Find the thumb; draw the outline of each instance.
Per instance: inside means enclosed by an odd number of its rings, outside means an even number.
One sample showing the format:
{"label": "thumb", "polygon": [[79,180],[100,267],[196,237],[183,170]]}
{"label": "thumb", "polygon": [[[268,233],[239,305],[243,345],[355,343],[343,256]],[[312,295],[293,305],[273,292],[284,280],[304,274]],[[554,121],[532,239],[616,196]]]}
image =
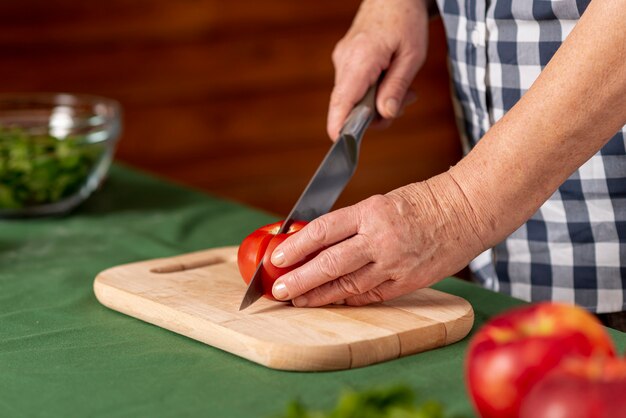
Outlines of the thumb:
{"label": "thumb", "polygon": [[377,108],[381,116],[386,119],[398,117],[400,113],[408,90],[416,74],[419,67],[419,60],[416,54],[411,53],[397,56],[392,62],[382,82],[377,95]]}

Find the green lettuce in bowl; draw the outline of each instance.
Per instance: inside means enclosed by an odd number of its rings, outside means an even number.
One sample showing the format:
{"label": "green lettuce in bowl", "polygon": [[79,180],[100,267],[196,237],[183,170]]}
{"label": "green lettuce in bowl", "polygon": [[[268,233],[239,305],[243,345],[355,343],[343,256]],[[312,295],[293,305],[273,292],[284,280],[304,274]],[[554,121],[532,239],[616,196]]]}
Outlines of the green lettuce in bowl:
{"label": "green lettuce in bowl", "polygon": [[111,100],[92,96],[59,94],[24,95],[0,96],[0,217],[51,215],[68,212],[87,198],[101,183],[110,165],[117,139],[121,129],[120,105]]}

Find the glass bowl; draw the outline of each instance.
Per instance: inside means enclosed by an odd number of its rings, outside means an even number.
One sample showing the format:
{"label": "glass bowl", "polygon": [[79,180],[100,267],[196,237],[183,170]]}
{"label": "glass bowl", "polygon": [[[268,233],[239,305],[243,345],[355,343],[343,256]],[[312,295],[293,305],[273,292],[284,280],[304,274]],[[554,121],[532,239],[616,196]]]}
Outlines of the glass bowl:
{"label": "glass bowl", "polygon": [[39,93],[35,94],[0,94],[0,218],[41,216],[67,213],[89,197],[101,184],[110,166],[117,141],[121,131],[121,109],[119,103],[113,100],[96,96],[59,93]]}

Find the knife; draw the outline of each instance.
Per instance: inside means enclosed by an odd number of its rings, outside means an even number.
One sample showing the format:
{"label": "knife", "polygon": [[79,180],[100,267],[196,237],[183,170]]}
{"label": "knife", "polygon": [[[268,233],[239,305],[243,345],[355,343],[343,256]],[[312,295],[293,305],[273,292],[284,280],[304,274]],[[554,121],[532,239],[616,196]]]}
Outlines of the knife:
{"label": "knife", "polygon": [[[338,140],[333,144],[291,211],[279,229],[278,234],[285,233],[294,220],[310,221],[330,211],[332,207],[354,173],[358,160],[360,143],[365,131],[376,115],[376,92],[381,79],[370,87],[363,98],[350,112],[340,132]],[[263,261],[261,261],[257,267],[244,296],[239,310],[243,310],[259,299],[264,292],[261,276]]]}

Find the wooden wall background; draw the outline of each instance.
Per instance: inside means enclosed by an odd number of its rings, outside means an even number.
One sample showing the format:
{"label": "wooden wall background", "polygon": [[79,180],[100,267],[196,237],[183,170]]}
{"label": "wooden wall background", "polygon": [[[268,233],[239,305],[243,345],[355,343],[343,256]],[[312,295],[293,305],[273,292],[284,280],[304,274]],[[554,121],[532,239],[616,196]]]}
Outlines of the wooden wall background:
{"label": "wooden wall background", "polygon": [[[102,2],[78,0],[25,0],[0,2],[0,85],[2,91],[66,91],[104,95],[120,100],[125,110],[125,130],[116,155],[119,160],[210,192],[285,216],[330,145],[325,132],[326,111],[333,78],[330,53],[348,27],[360,2],[356,0],[303,2],[290,0],[238,0],[230,2],[215,0],[109,0]],[[450,104],[443,32],[439,19],[432,22],[430,56],[415,84],[419,99],[398,122],[385,131],[369,132],[364,139],[359,170],[337,205],[345,205],[439,173],[459,159],[461,153]]]}

